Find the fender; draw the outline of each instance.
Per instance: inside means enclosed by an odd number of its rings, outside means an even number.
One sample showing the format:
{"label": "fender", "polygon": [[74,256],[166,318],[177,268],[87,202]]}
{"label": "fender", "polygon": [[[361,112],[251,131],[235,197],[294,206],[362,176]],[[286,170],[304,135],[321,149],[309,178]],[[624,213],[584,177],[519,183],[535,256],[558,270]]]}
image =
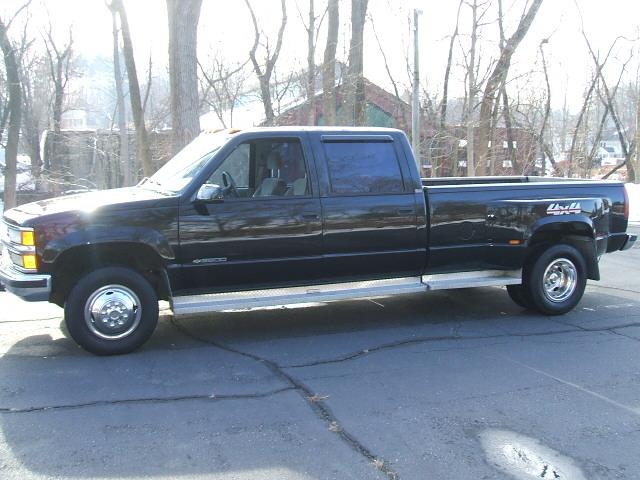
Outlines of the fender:
{"label": "fender", "polygon": [[596,234],[593,220],[585,215],[579,214],[566,215],[546,217],[537,220],[526,233],[525,243],[530,250],[536,247],[532,242],[537,234],[559,234],[580,251],[584,258],[587,266],[587,278],[594,280],[600,280]]}
{"label": "fender", "polygon": [[533,237],[537,234],[543,232],[562,231],[562,232],[583,234],[591,239],[595,240],[596,235],[593,220],[584,214],[570,214],[572,215],[550,216],[540,218],[531,225],[525,233],[524,242],[528,245]]}
{"label": "fender", "polygon": [[166,238],[159,231],[149,228],[124,226],[126,227],[91,227],[87,229],[73,231],[61,237],[50,240],[44,247],[41,254],[42,262],[47,263],[54,263],[61,253],[75,247],[93,245],[100,245],[118,243],[138,243],[151,247],[164,261],[175,260],[175,254]]}

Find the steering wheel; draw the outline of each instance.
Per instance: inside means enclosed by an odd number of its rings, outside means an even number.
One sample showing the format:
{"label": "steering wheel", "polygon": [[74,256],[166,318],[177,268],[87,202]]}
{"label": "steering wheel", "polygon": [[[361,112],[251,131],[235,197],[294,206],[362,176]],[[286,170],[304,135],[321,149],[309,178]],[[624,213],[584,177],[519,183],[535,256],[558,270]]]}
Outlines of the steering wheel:
{"label": "steering wheel", "polygon": [[239,197],[235,181],[229,172],[223,170],[222,174],[222,179],[224,186],[224,195],[227,196],[236,198]]}

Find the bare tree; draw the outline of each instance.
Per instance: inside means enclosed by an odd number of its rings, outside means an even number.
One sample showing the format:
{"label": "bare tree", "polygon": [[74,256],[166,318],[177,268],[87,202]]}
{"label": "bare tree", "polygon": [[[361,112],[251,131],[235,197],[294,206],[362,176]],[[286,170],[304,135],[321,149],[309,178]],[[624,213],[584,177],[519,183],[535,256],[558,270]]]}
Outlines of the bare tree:
{"label": "bare tree", "polygon": [[112,0],[108,7],[116,12],[120,20],[120,32],[122,37],[123,47],[123,53],[129,86],[129,94],[136,135],[137,158],[142,167],[143,175],[147,177],[153,174],[154,169],[152,162],[147,130],[145,124],[144,113],[132,44],[131,35],[126,12],[122,0]]}
{"label": "bare tree", "polygon": [[[602,100],[605,104],[610,114],[615,126],[624,157],[624,161],[614,169],[605,175],[603,178],[607,178],[613,173],[623,166],[626,166],[628,179],[631,183],[636,181],[634,166],[632,160],[636,147],[635,142],[628,140],[625,131],[620,120],[614,100],[614,96],[609,88],[606,80],[602,72],[602,68],[597,68],[600,64],[597,56],[592,47],[583,27],[582,34],[585,41],[591,57],[596,66],[597,74],[604,94]],[[627,66],[624,64],[623,69]]]}
{"label": "bare tree", "polygon": [[467,176],[474,176],[476,172],[476,165],[475,156],[476,152],[475,139],[475,128],[474,113],[476,108],[478,91],[477,72],[477,50],[478,34],[482,19],[488,10],[488,2],[480,2],[476,0],[464,2],[471,8],[472,16],[472,23],[469,52],[466,56],[466,66],[467,96],[465,117],[466,119],[466,132]]}
{"label": "bare tree", "polygon": [[345,98],[343,104],[343,123],[361,126],[365,124],[365,93],[363,71],[364,43],[364,30],[368,0],[352,0],[351,5],[351,35],[347,73],[347,83],[344,90]]}
{"label": "bare tree", "polygon": [[526,35],[541,5],[543,0],[533,0],[522,16],[514,34],[505,42],[504,46],[501,50],[500,55],[486,83],[480,107],[480,113],[478,127],[478,145],[476,151],[476,157],[478,169],[480,173],[486,172],[488,155],[489,134],[491,129],[491,115],[496,97],[501,85],[504,83],[508,75],[512,57],[519,45]]}
{"label": "bare tree", "polygon": [[640,172],[640,149],[638,147],[640,140],[640,69],[639,69],[636,76],[636,111],[635,126],[636,130],[635,137],[636,152],[635,157],[635,169],[636,173],[635,183],[640,183],[640,174],[637,173]]}
{"label": "bare tree", "polygon": [[175,154],[200,133],[198,102],[197,60],[197,32],[202,0],[167,0],[169,32],[169,70],[171,90],[172,134],[172,147]]}
{"label": "bare tree", "polygon": [[549,38],[544,38],[539,45],[539,50],[541,54],[542,63],[545,80],[546,92],[546,99],[543,119],[538,138],[543,157],[549,160],[555,173],[557,170],[554,154],[553,143],[553,139],[551,138],[550,142],[547,142],[547,130],[551,113],[551,89],[546,59],[544,51],[544,46],[549,43]]}
{"label": "bare tree", "polygon": [[49,164],[45,165],[55,185],[65,181],[70,181],[68,165],[63,164],[59,152],[62,139],[61,128],[62,116],[64,112],[64,102],[68,84],[73,74],[72,66],[73,48],[73,29],[69,27],[68,38],[64,44],[57,44],[54,38],[50,21],[48,27],[43,36],[49,70],[50,79],[53,87],[52,116],[52,127],[53,135],[49,157]]}
{"label": "bare tree", "polygon": [[315,113],[316,109],[315,101],[316,91],[316,75],[315,55],[318,36],[321,27],[327,12],[327,8],[325,8],[322,14],[317,17],[315,13],[315,0],[309,0],[309,8],[306,22],[302,13],[298,7],[298,13],[307,34],[307,63],[305,87],[307,103],[307,125],[314,125],[316,117]]}
{"label": "bare tree", "polygon": [[22,117],[22,139],[31,160],[31,173],[36,183],[40,178],[42,166],[42,159],[40,149],[40,140],[42,132],[48,127],[51,93],[50,88],[48,63],[45,56],[34,48],[35,41],[29,38],[27,30],[29,25],[28,20],[24,25],[22,39],[18,57],[19,70],[22,89],[23,110]]}
{"label": "bare tree", "polygon": [[449,98],[448,94],[449,88],[449,82],[452,64],[454,46],[459,33],[459,25],[460,13],[464,0],[460,0],[457,11],[455,28],[450,38],[447,61],[443,84],[443,93],[440,105],[440,126],[443,131],[446,127],[446,121],[448,104]]}
{"label": "bare tree", "polygon": [[336,101],[335,94],[336,56],[339,28],[339,0],[329,0],[328,5],[328,26],[327,41],[324,53],[323,72],[323,109],[325,125],[336,125]]}
{"label": "bare tree", "polygon": [[8,36],[8,30],[17,14],[29,4],[24,4],[15,15],[6,22],[0,17],[0,47],[3,53],[9,93],[8,106],[7,104],[9,125],[5,153],[4,192],[4,210],[16,207],[16,185],[18,144],[21,124],[22,104],[22,91],[20,82],[18,65],[12,43]]}
{"label": "bare tree", "polygon": [[247,62],[239,65],[232,66],[218,55],[213,58],[211,67],[208,71],[199,63],[200,70],[203,81],[203,86],[202,101],[212,108],[224,128],[229,128],[234,126],[234,111],[242,92],[247,77],[245,67]]}
{"label": "bare tree", "polygon": [[116,97],[118,116],[118,126],[120,142],[119,148],[120,160],[123,166],[123,181],[125,186],[132,185],[132,170],[129,155],[129,150],[128,129],[126,119],[125,97],[120,64],[119,37],[119,31],[117,23],[117,14],[115,10],[111,10],[112,16],[113,50],[114,75],[116,90]]}
{"label": "bare tree", "polygon": [[284,32],[287,21],[286,0],[281,0],[281,21],[274,50],[272,53],[267,37],[263,45],[265,50],[265,56],[263,64],[257,60],[257,50],[261,43],[263,35],[266,36],[259,28],[256,16],[249,0],[244,0],[251,15],[255,33],[254,42],[249,54],[255,73],[258,78],[260,86],[260,94],[265,113],[265,124],[270,125],[273,123],[275,117],[271,92],[270,83],[274,68],[281,50]]}

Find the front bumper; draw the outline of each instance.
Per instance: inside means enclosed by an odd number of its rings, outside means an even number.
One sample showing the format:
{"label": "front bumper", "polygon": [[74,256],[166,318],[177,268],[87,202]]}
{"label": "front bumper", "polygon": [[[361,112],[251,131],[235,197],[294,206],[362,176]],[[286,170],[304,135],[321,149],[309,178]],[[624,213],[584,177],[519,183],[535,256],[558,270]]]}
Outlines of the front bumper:
{"label": "front bumper", "polygon": [[50,296],[51,288],[51,276],[28,273],[23,273],[18,271],[10,265],[4,265],[0,266],[0,283],[4,286],[6,290],[18,296],[27,301],[48,301]]}
{"label": "front bumper", "polygon": [[632,248],[635,243],[637,239],[637,235],[633,234],[627,234],[626,237],[625,241],[620,249],[622,251]]}

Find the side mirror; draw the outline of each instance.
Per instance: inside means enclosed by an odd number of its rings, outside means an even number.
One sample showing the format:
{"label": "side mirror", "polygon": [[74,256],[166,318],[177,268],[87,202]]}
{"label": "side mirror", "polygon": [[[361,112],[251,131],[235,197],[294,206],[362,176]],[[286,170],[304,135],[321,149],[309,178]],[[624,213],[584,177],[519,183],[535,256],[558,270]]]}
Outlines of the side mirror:
{"label": "side mirror", "polygon": [[220,202],[224,200],[223,190],[222,187],[216,184],[203,184],[199,189],[196,196],[196,201],[208,203],[209,202]]}

